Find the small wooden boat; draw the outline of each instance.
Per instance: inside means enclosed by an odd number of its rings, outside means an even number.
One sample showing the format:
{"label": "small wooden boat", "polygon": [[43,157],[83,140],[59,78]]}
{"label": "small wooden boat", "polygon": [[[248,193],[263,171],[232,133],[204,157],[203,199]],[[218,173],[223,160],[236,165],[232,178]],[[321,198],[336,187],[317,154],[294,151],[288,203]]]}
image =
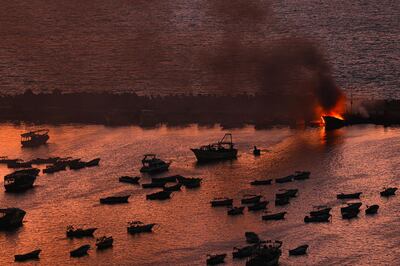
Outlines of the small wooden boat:
{"label": "small wooden boat", "polygon": [[288,189],[283,192],[281,193],[276,193],[276,198],[281,198],[296,197],[297,193],[298,193],[298,189]]}
{"label": "small wooden boat", "polygon": [[310,212],[310,216],[317,216],[326,214],[330,214],[331,208],[329,207],[325,207],[327,208],[323,208],[318,210],[312,211]]}
{"label": "small wooden boat", "polygon": [[358,209],[356,210],[346,212],[342,212],[342,218],[345,219],[350,219],[358,217],[359,210]]}
{"label": "small wooden boat", "polygon": [[4,179],[4,186],[6,191],[9,192],[15,192],[13,193],[19,192],[23,192],[31,188],[33,188],[34,183],[36,179],[36,175],[26,174],[25,174],[21,172],[17,174],[15,172],[13,173],[5,176]]}
{"label": "small wooden boat", "polygon": [[202,180],[201,178],[186,178],[182,181],[184,182],[179,182],[182,184],[187,188],[195,188],[200,187]]}
{"label": "small wooden boat", "polygon": [[260,202],[260,199],[263,197],[260,195],[244,195],[244,198],[241,199],[241,203],[244,204],[251,204]]}
{"label": "small wooden boat", "polygon": [[225,206],[231,206],[233,203],[233,199],[229,198],[216,198],[214,199],[210,202],[212,207]]}
{"label": "small wooden boat", "polygon": [[380,195],[385,197],[394,196],[398,188],[394,187],[388,187],[390,188],[385,188],[384,190],[380,192]]}
{"label": "small wooden boat", "polygon": [[148,183],[142,184],[142,188],[146,189],[149,188],[164,188],[165,184],[166,183],[156,182],[154,183]]}
{"label": "small wooden boat", "polygon": [[378,205],[374,204],[376,205],[367,206],[367,210],[366,208],[365,213],[369,215],[376,214],[379,208],[379,205]]}
{"label": "small wooden boat", "polygon": [[245,232],[245,234],[246,242],[250,244],[256,244],[261,242],[261,240],[257,234],[253,232],[249,231],[247,232]]}
{"label": "small wooden boat", "polygon": [[81,257],[87,255],[88,255],[88,250],[90,249],[90,245],[83,245],[78,248],[74,250],[70,251],[70,256],[73,257]]}
{"label": "small wooden boat", "polygon": [[255,146],[254,145],[253,151],[253,155],[256,156],[260,156],[261,154],[261,150],[259,149]]}
{"label": "small wooden boat", "polygon": [[100,198],[100,203],[103,204],[115,204],[124,203],[128,203],[128,198],[129,200],[130,195],[126,195],[122,196],[112,196],[104,198]]}
{"label": "small wooden boat", "polygon": [[21,134],[21,143],[22,147],[38,147],[38,146],[46,144],[49,138],[48,134],[49,132],[49,130],[45,129],[40,129],[42,130],[38,130],[25,133]]}
{"label": "small wooden boat", "polygon": [[94,232],[98,229],[96,228],[89,228],[85,229],[79,228],[76,229],[72,226],[70,225],[67,227],[66,236],[71,238],[75,237],[76,238],[89,237],[93,237]]}
{"label": "small wooden boat", "polygon": [[362,203],[361,202],[358,202],[354,203],[348,203],[346,207],[341,207],[341,213],[351,212],[358,211],[359,211],[359,210],[362,205]]}
{"label": "small wooden boat", "polygon": [[290,256],[294,256],[305,255],[309,246],[310,245],[302,245],[294,249],[289,250],[289,254]]}
{"label": "small wooden boat", "polygon": [[359,196],[363,193],[362,192],[359,192],[355,193],[345,194],[343,193],[337,194],[337,199],[357,199],[361,197]]}
{"label": "small wooden boat", "polygon": [[293,175],[291,175],[284,177],[275,179],[275,182],[278,183],[283,183],[292,182],[294,177]]}
{"label": "small wooden boat", "polygon": [[82,161],[78,160],[74,160],[69,163],[69,168],[72,170],[78,170],[86,167],[86,163]]}
{"label": "small wooden boat", "polygon": [[171,176],[163,177],[154,177],[150,180],[152,180],[152,183],[157,183],[159,182],[164,183],[173,182],[171,183],[177,182],[177,176],[175,175]]}
{"label": "small wooden boat", "polygon": [[136,176],[137,177],[126,176],[122,176],[119,178],[119,182],[121,182],[133,184],[139,184],[140,177]]}
{"label": "small wooden boat", "polygon": [[32,166],[31,162],[24,162],[15,161],[7,163],[7,167],[10,168],[31,168]]}
{"label": "small wooden boat", "polygon": [[155,223],[147,224],[142,223],[144,222],[138,221],[132,221],[128,223],[127,231],[132,234],[134,234],[146,232],[152,232],[152,230],[155,225]]}
{"label": "small wooden boat", "polygon": [[14,257],[16,262],[17,261],[24,261],[36,259],[39,259],[39,255],[41,251],[42,250],[38,249],[33,251],[32,251],[28,253],[16,255]]}
{"label": "small wooden boat", "polygon": [[244,207],[242,206],[240,207],[236,207],[230,208],[227,212],[227,214],[232,216],[237,215],[243,214]]}
{"label": "small wooden boat", "polygon": [[100,161],[100,158],[96,158],[94,159],[89,161],[85,163],[86,168],[87,167],[91,167],[98,166]]}
{"label": "small wooden boat", "polygon": [[294,180],[302,180],[309,179],[311,172],[307,171],[296,171],[293,177]]}
{"label": "small wooden boat", "polygon": [[238,150],[234,148],[234,144],[232,141],[232,134],[228,133],[218,142],[202,146],[198,148],[191,148],[191,151],[195,154],[197,161],[201,162],[216,161],[230,159],[236,159]]}
{"label": "small wooden boat", "polygon": [[251,211],[256,211],[266,209],[267,204],[268,206],[269,201],[261,201],[252,205],[248,206],[248,210]]}
{"label": "small wooden boat", "polygon": [[6,208],[4,209],[0,209],[0,230],[3,230],[14,229],[22,226],[23,222],[23,218],[25,217],[26,213],[24,210],[17,208]]}
{"label": "small wooden boat", "polygon": [[46,168],[41,171],[44,173],[49,174],[57,172],[66,170],[66,165],[64,164],[53,164],[55,165],[46,166]]}
{"label": "small wooden boat", "polygon": [[286,214],[288,213],[286,212],[278,212],[280,213],[268,214],[262,216],[262,220],[280,220],[284,219]]}
{"label": "small wooden boat", "polygon": [[282,251],[281,250],[282,242],[280,241],[271,242],[273,241],[266,241],[267,244],[261,245],[257,245],[250,259],[246,261],[246,266],[275,266],[279,265],[279,259],[281,255]]}
{"label": "small wooden boat", "polygon": [[249,245],[251,246],[247,246],[240,248],[234,247],[234,251],[232,252],[233,258],[243,258],[250,257],[253,253],[254,251],[257,247],[257,245]]}
{"label": "small wooden boat", "polygon": [[263,180],[256,180],[251,182],[250,184],[254,186],[269,185],[272,183],[272,179],[267,179]]}
{"label": "small wooden boat", "polygon": [[330,221],[331,215],[329,214],[320,214],[322,215],[312,216],[307,216],[304,218],[304,222],[307,223],[313,223],[328,222]]}
{"label": "small wooden boat", "polygon": [[207,265],[215,265],[219,264],[224,263],[225,257],[226,259],[227,254],[217,254],[213,255],[209,254],[207,255],[207,259],[206,261]]}
{"label": "small wooden boat", "polygon": [[150,194],[146,195],[146,199],[149,200],[163,200],[170,199],[171,191],[160,191]]}
{"label": "small wooden boat", "polygon": [[286,205],[290,203],[290,198],[288,197],[284,197],[286,198],[276,198],[275,201],[275,206],[281,206]]}
{"label": "small wooden boat", "polygon": [[170,186],[166,186],[162,189],[165,191],[180,191],[182,186],[182,184],[178,183],[178,184]]}
{"label": "small wooden boat", "polygon": [[105,249],[109,248],[113,246],[113,240],[112,236],[108,237],[107,236],[103,236],[97,239],[96,240],[96,245],[97,249]]}
{"label": "small wooden boat", "polygon": [[143,159],[142,160],[142,166],[140,170],[140,172],[145,173],[149,173],[149,174],[167,171],[168,170],[171,163],[171,162],[168,163],[158,158],[157,159],[155,154],[145,154]]}

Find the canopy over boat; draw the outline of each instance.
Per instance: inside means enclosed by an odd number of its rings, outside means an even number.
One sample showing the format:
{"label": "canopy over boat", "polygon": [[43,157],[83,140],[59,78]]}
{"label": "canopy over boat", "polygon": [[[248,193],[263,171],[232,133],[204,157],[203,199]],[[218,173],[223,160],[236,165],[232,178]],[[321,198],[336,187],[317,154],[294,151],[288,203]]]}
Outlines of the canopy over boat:
{"label": "canopy over boat", "polygon": [[29,138],[36,135],[46,135],[50,132],[49,131],[48,129],[42,129],[40,130],[32,131],[21,134],[21,137],[25,138]]}

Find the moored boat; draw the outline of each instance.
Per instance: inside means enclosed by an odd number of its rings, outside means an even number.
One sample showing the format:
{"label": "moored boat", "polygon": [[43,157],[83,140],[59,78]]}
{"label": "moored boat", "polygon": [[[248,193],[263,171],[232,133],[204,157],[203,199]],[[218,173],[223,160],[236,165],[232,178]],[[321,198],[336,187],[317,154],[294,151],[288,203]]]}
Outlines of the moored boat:
{"label": "moored boat", "polygon": [[249,231],[245,232],[245,234],[246,242],[250,244],[256,244],[261,242],[261,240],[257,234],[254,232]]}
{"label": "moored boat", "polygon": [[152,177],[152,183],[164,183],[173,182],[171,183],[177,182],[177,175],[172,175],[174,176],[160,177]]}
{"label": "moored boat", "polygon": [[153,173],[163,172],[168,170],[171,163],[170,162],[168,163],[158,158],[157,159],[155,154],[145,154],[143,159],[142,160],[142,166],[140,170],[140,172],[152,174]]}
{"label": "moored boat", "polygon": [[254,145],[253,151],[253,155],[256,156],[260,156],[261,154],[261,150],[259,149],[255,146]]}
{"label": "moored boat", "polygon": [[36,179],[36,175],[29,174],[27,171],[27,173],[23,172],[24,170],[20,171],[17,171],[4,177],[4,186],[6,191],[9,192],[22,192],[32,188]]}
{"label": "moored boat", "polygon": [[341,207],[341,213],[351,212],[358,211],[359,211],[359,210],[362,205],[362,203],[361,202],[357,202],[355,203],[348,203],[347,206],[343,207]]}
{"label": "moored boat", "polygon": [[263,245],[259,245],[254,249],[250,259],[246,262],[246,266],[275,266],[279,265],[279,259],[282,253],[281,249],[282,243],[281,241],[268,241]]}
{"label": "moored boat", "polygon": [[322,214],[314,216],[307,216],[304,218],[304,222],[307,223],[316,223],[329,222],[332,215],[324,213],[326,214]]}
{"label": "moored boat", "polygon": [[269,201],[261,201],[257,203],[252,204],[254,205],[249,205],[248,208],[249,211],[254,211],[266,209],[267,204],[268,206]]}
{"label": "moored boat", "polygon": [[283,191],[285,192],[277,193],[276,194],[276,198],[281,198],[296,197],[297,193],[298,193],[298,189],[287,189],[285,190]]}
{"label": "moored boat", "polygon": [[46,168],[41,171],[44,173],[49,174],[57,172],[66,170],[66,165],[64,164],[53,164],[55,165],[50,165],[46,166]]}
{"label": "moored boat", "polygon": [[26,162],[15,161],[7,163],[7,167],[10,168],[30,168],[32,167],[32,163],[30,162]]}
{"label": "moored boat", "polygon": [[244,198],[241,199],[241,203],[244,204],[251,204],[260,202],[260,201],[262,197],[261,195],[244,195]]}
{"label": "moored boat", "polygon": [[171,191],[159,191],[154,193],[146,195],[146,199],[149,200],[163,200],[170,199]]}
{"label": "moored boat", "polygon": [[163,188],[165,187],[165,183],[159,182],[153,182],[151,183],[144,183],[140,186],[143,186],[141,187],[145,189],[150,188]]}
{"label": "moored boat", "polygon": [[22,147],[36,147],[44,144],[48,141],[49,137],[48,135],[49,131],[50,130],[44,129],[40,130],[38,130],[25,133],[21,134],[21,141]]}
{"label": "moored boat", "polygon": [[199,148],[191,148],[192,152],[195,154],[197,161],[201,162],[214,161],[220,160],[233,159],[237,157],[237,152],[238,150],[234,148],[234,144],[232,141],[232,134],[228,133],[218,142],[207,145],[202,146]]}
{"label": "moored boat", "polygon": [[76,237],[75,238],[89,237],[93,237],[94,232],[98,229],[96,228],[89,228],[85,229],[79,228],[75,229],[72,225],[70,225],[67,227],[66,236],[70,238]]}
{"label": "moored boat", "polygon": [[244,207],[242,206],[238,207],[233,207],[229,209],[228,208],[227,214],[232,216],[237,215],[243,214]]}
{"label": "moored boat", "polygon": [[163,190],[166,191],[180,191],[182,186],[182,184],[180,183],[170,186],[167,186],[163,187]]}
{"label": "moored boat", "polygon": [[309,179],[311,172],[307,171],[296,171],[294,175],[293,174],[293,179],[296,180],[302,180]]}
{"label": "moored boat", "polygon": [[283,183],[292,182],[294,177],[293,175],[288,175],[290,176],[286,176],[281,178],[276,178],[275,181],[277,183]]}
{"label": "moored boat", "polygon": [[113,238],[112,236],[108,237],[107,236],[103,236],[101,237],[96,239],[96,243],[95,244],[98,250],[99,249],[105,249],[109,248],[113,246]]}
{"label": "moored boat", "polygon": [[337,199],[357,199],[361,197],[359,196],[363,193],[361,192],[357,192],[355,193],[351,193],[347,194],[343,193],[337,194]]}
{"label": "moored boat", "polygon": [[367,206],[367,210],[366,208],[365,213],[369,215],[376,214],[379,208],[379,205],[378,205],[374,204],[376,205]]}
{"label": "moored boat", "polygon": [[71,161],[68,166],[72,170],[77,170],[82,169],[86,167],[86,163],[82,161],[78,160],[73,160],[75,161]]}
{"label": "moored boat", "polygon": [[307,248],[308,250],[309,245],[305,244],[305,245],[298,246],[297,248],[289,250],[289,255],[292,256],[296,256],[305,255],[307,252]]}
{"label": "moored boat", "polygon": [[384,190],[380,192],[380,195],[386,197],[392,196],[395,195],[396,192],[398,188],[394,187],[390,187],[388,188],[384,188]]}
{"label": "moored boat", "polygon": [[286,214],[288,213],[286,212],[281,212],[277,213],[271,214],[266,214],[262,216],[262,220],[280,220],[284,219]]}
{"label": "moored boat", "polygon": [[219,264],[224,263],[225,258],[227,254],[212,254],[214,255],[209,254],[207,255],[206,264],[209,265],[215,265]]}
{"label": "moored boat", "polygon": [[79,247],[78,248],[71,251],[70,252],[70,256],[73,257],[81,257],[87,255],[88,255],[88,250],[90,249],[90,245],[83,245]]}
{"label": "moored boat", "polygon": [[120,177],[119,178],[119,182],[134,184],[139,184],[140,177],[136,176],[137,177],[126,176],[122,176]]}
{"label": "moored boat", "polygon": [[5,209],[0,209],[0,230],[5,230],[18,228],[18,227],[22,226],[23,219],[26,214],[27,213],[23,210],[18,208],[3,208]]}
{"label": "moored boat", "polygon": [[324,208],[320,208],[316,210],[312,211],[310,211],[310,216],[317,216],[321,215],[330,214],[331,209],[330,207],[326,207]]}
{"label": "moored boat", "polygon": [[143,222],[139,221],[132,221],[128,223],[127,231],[132,234],[134,234],[146,232],[152,232],[153,227],[156,225],[155,223],[145,224]]}
{"label": "moored boat", "polygon": [[275,201],[275,206],[281,206],[286,205],[290,203],[290,198],[288,197],[284,197],[282,198],[276,198]]}
{"label": "moored boat", "polygon": [[257,248],[257,244],[255,245],[251,245],[239,248],[238,247],[234,247],[234,251],[232,252],[233,258],[243,258],[250,257],[253,253],[256,248]]}
{"label": "moored boat", "polygon": [[100,198],[100,203],[103,204],[113,204],[124,203],[128,203],[128,198],[129,200],[130,195],[126,195],[122,196],[113,196],[102,198]]}
{"label": "moored boat", "polygon": [[42,250],[38,249],[24,254],[20,254],[14,255],[15,261],[24,261],[36,259],[39,259],[39,255],[41,251]]}
{"label": "moored boat", "polygon": [[272,179],[267,179],[263,180],[255,180],[250,183],[250,184],[254,186],[269,185],[272,183]]}
{"label": "moored boat", "polygon": [[212,207],[225,206],[231,206],[233,203],[233,199],[229,198],[215,198],[210,202]]}
{"label": "moored boat", "polygon": [[91,167],[98,166],[100,161],[100,158],[96,158],[87,162],[85,162],[85,166],[87,167]]}
{"label": "moored boat", "polygon": [[346,212],[342,212],[342,218],[345,219],[352,219],[358,217],[359,210],[357,209],[358,210],[354,210]]}
{"label": "moored boat", "polygon": [[183,184],[186,188],[195,188],[200,187],[202,180],[202,178],[186,178],[181,182],[179,183]]}

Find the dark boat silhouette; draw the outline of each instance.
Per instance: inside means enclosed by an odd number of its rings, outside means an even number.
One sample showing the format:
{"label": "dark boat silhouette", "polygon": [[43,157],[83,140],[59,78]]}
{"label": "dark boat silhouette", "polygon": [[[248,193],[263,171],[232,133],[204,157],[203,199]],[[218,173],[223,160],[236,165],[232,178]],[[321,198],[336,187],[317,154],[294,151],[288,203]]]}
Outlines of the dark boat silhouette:
{"label": "dark boat silhouette", "polygon": [[233,207],[229,209],[228,208],[227,214],[232,216],[237,215],[243,214],[244,207],[242,206],[240,207]]}
{"label": "dark boat silhouette", "polygon": [[220,160],[233,159],[237,157],[237,152],[238,150],[234,148],[234,144],[232,141],[232,134],[228,133],[218,142],[207,145],[202,146],[199,148],[191,148],[192,152],[195,154],[197,161],[202,162],[215,161]]}
{"label": "dark boat silhouette", "polygon": [[23,210],[18,208],[7,208],[3,209],[0,209],[0,230],[5,230],[17,228],[21,226],[22,226],[23,219],[26,214],[27,213]]}
{"label": "dark boat silhouette", "polygon": [[46,166],[46,168],[41,171],[44,173],[49,174],[57,172],[66,170],[66,165],[64,164],[56,164],[52,165]]}
{"label": "dark boat silhouette", "polygon": [[70,251],[70,256],[73,257],[81,257],[87,255],[88,255],[88,250],[90,249],[90,245],[83,245],[78,248],[74,250]]}
{"label": "dark boat silhouette", "polygon": [[280,193],[276,193],[276,197],[277,199],[282,198],[296,197],[297,193],[298,193],[298,189],[289,189],[285,190],[286,191]]}
{"label": "dark boat silhouette", "polygon": [[137,177],[126,176],[122,176],[119,178],[119,182],[134,184],[139,184],[140,177],[136,176]]}
{"label": "dark boat silhouette", "polygon": [[310,211],[310,216],[314,217],[317,216],[321,215],[330,214],[331,208],[329,207],[324,207],[326,208],[321,208],[317,210],[314,211]]}
{"label": "dark boat silhouette", "polygon": [[143,222],[139,221],[132,221],[128,223],[127,231],[132,234],[134,234],[146,232],[152,232],[153,227],[156,225],[155,223],[145,224]]}
{"label": "dark boat silhouette", "polygon": [[284,219],[285,216],[287,212],[278,212],[280,213],[268,214],[262,216],[262,220],[280,220]]}
{"label": "dark boat silhouette", "polygon": [[182,186],[181,182],[180,184],[179,182],[178,184],[170,186],[167,186],[163,187],[163,190],[166,191],[180,191]]}
{"label": "dark boat silhouette", "polygon": [[380,195],[384,197],[394,196],[398,188],[394,187],[388,187],[390,188],[385,188],[384,190],[380,192]]}
{"label": "dark boat silhouette", "polygon": [[165,183],[159,182],[153,182],[151,183],[142,183],[141,187],[145,189],[150,188],[163,188],[165,187]]}
{"label": "dark boat silhouette", "polygon": [[173,182],[171,183],[177,182],[177,175],[172,175],[174,176],[158,177],[153,177],[151,178],[152,182],[153,183],[160,183],[158,182],[164,183]]}
{"label": "dark boat silhouette", "polygon": [[330,221],[331,215],[326,213],[322,214],[313,216],[307,216],[304,218],[304,222],[307,223],[317,223],[328,222]]}
{"label": "dark boat silhouette", "polygon": [[20,170],[19,170],[5,176],[4,179],[4,186],[6,191],[9,192],[22,192],[27,190],[33,187],[33,185],[40,170],[35,168],[30,169]]}
{"label": "dark boat silhouette", "polygon": [[306,171],[296,171],[294,175],[293,174],[293,179],[296,180],[304,180],[309,178],[311,173],[312,172]]}
{"label": "dark boat silhouette", "polygon": [[275,206],[281,206],[286,205],[290,203],[290,198],[288,197],[282,197],[280,198],[276,198],[275,201]]}
{"label": "dark boat silhouette", "polygon": [[368,216],[369,215],[376,214],[379,208],[379,205],[378,205],[374,204],[376,205],[367,206],[367,210],[366,208],[365,212]]}
{"label": "dark boat silhouette", "polygon": [[358,192],[354,193],[346,194],[343,193],[337,194],[337,199],[358,199],[362,193],[363,192]]}
{"label": "dark boat silhouette", "polygon": [[143,159],[142,160],[142,166],[140,170],[140,172],[152,174],[153,173],[163,172],[168,170],[171,163],[172,162],[166,162],[158,158],[157,159],[155,154],[145,154]]}
{"label": "dark boat silhouette", "polygon": [[272,183],[272,179],[267,179],[263,180],[255,180],[250,183],[250,184],[254,186],[269,185]]}
{"label": "dark boat silhouette", "polygon": [[100,161],[100,158],[96,158],[94,159],[89,161],[85,163],[86,168],[87,167],[91,167],[98,166]]}
{"label": "dark boat silhouette", "polygon": [[244,195],[244,198],[241,199],[241,203],[244,204],[252,204],[260,202],[260,199],[263,197],[260,195]]}
{"label": "dark boat silhouette", "polygon": [[266,205],[267,206],[269,202],[267,201],[262,201],[255,203],[252,205],[248,206],[248,210],[251,211],[256,211],[266,209]]}
{"label": "dark boat silhouette", "polygon": [[282,243],[281,241],[267,241],[265,244],[256,246],[251,255],[251,258],[246,262],[246,266],[275,266],[279,265],[279,259],[282,253],[281,249]]}
{"label": "dark boat silhouette", "polygon": [[346,121],[342,119],[333,116],[325,115],[327,116],[322,116],[323,120],[325,124],[325,128],[328,129],[337,129],[342,127],[346,125]]}
{"label": "dark boat silhouette", "polygon": [[24,254],[19,254],[14,256],[16,262],[17,261],[24,261],[36,259],[39,259],[39,255],[41,251],[42,250],[38,249]]}
{"label": "dark boat silhouette", "polygon": [[250,244],[256,244],[261,242],[261,240],[257,234],[254,232],[249,231],[245,232],[245,234],[246,242]]}
{"label": "dark boat silhouette", "polygon": [[350,212],[359,211],[359,210],[362,205],[362,203],[361,202],[357,202],[355,203],[348,203],[346,207],[341,207],[341,212],[342,214],[348,212]]}
{"label": "dark boat silhouette", "polygon": [[71,225],[67,227],[66,236],[71,238],[76,237],[76,238],[89,237],[93,237],[94,232],[98,229],[96,228],[89,228],[85,229],[79,228],[76,229]]}
{"label": "dark boat silhouette", "polygon": [[100,203],[103,204],[115,204],[124,203],[128,203],[128,198],[129,200],[130,195],[126,195],[122,196],[113,196],[102,198],[100,198]]}
{"label": "dark boat silhouette", "polygon": [[294,175],[288,175],[290,176],[286,176],[281,178],[276,178],[275,181],[277,183],[283,183],[292,182],[294,177]]}
{"label": "dark boat silhouette", "polygon": [[289,250],[289,255],[292,256],[296,256],[305,255],[307,252],[307,250],[309,246],[307,245],[302,245],[294,249]]}
{"label": "dark boat silhouette", "polygon": [[212,207],[225,206],[231,206],[233,203],[233,199],[229,198],[215,198],[210,202]]}
{"label": "dark boat silhouette", "polygon": [[226,254],[213,254],[215,255],[208,254],[207,257],[206,264],[209,265],[215,265],[224,263],[225,257],[228,255]]}
{"label": "dark boat silhouette", "polygon": [[260,156],[261,154],[261,150],[259,149],[255,146],[254,145],[253,151],[253,155],[256,156]]}
{"label": "dark boat silhouette", "polygon": [[97,239],[95,244],[97,248],[97,249],[102,250],[100,249],[105,249],[109,248],[113,246],[113,240],[112,236],[109,237],[105,236],[104,236]]}
{"label": "dark boat silhouette", "polygon": [[48,135],[49,131],[50,130],[44,129],[41,130],[33,131],[21,134],[21,143],[23,147],[36,147],[44,144],[48,141],[49,137]]}

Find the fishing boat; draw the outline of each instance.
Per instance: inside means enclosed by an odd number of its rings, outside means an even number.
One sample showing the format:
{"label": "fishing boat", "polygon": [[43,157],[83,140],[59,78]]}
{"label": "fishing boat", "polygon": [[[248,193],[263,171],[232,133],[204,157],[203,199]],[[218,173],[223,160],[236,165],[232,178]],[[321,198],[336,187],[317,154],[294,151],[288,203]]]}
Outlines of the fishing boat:
{"label": "fishing boat", "polygon": [[337,117],[326,115],[327,116],[322,116],[324,122],[325,128],[326,129],[331,130],[340,128],[346,125],[346,121],[343,119]]}
{"label": "fishing boat", "polygon": [[100,198],[100,203],[103,204],[115,204],[124,203],[128,203],[128,198],[129,200],[130,195],[126,195],[122,196],[112,196],[104,198]]}
{"label": "fishing boat", "polygon": [[90,249],[90,245],[83,245],[78,248],[71,251],[70,252],[70,256],[73,257],[81,257],[87,255],[88,255],[88,250]]}
{"label": "fishing boat", "polygon": [[213,255],[209,254],[207,255],[206,264],[209,265],[215,265],[219,264],[224,263],[225,257],[226,259],[227,254],[215,254]]}
{"label": "fishing boat", "polygon": [[102,250],[100,249],[105,249],[109,248],[113,246],[113,238],[112,236],[108,237],[107,236],[103,236],[101,237],[96,239],[96,243],[95,244],[97,248],[97,249]]}
{"label": "fishing boat", "polygon": [[41,129],[43,130],[38,130],[25,133],[21,134],[21,143],[23,147],[36,147],[44,144],[48,141],[49,137],[48,132],[49,134],[49,130],[45,129]]}
{"label": "fishing boat", "polygon": [[290,176],[287,176],[280,178],[275,179],[275,182],[278,183],[283,183],[292,182],[294,177],[293,175],[288,175]]}
{"label": "fishing boat", "polygon": [[179,183],[178,184],[170,186],[167,186],[163,187],[163,190],[166,191],[172,191],[170,192],[176,191],[180,191],[182,186],[182,185],[183,184]]}
{"label": "fishing boat", "polygon": [[237,153],[238,149],[234,148],[234,144],[232,141],[232,134],[228,133],[227,132],[221,140],[216,143],[211,144],[202,146],[199,148],[192,148],[191,151],[195,154],[197,161],[201,162],[214,161],[230,159],[233,159],[237,157]]}
{"label": "fishing boat", "polygon": [[394,187],[388,187],[390,188],[385,188],[384,190],[380,192],[380,195],[385,197],[394,196],[398,188]]}
{"label": "fishing boat", "polygon": [[304,218],[304,222],[307,223],[314,223],[329,222],[331,217],[331,215],[329,214],[319,214],[321,215],[311,216],[307,216]]}
{"label": "fishing boat", "polygon": [[243,214],[244,207],[242,206],[240,207],[233,207],[229,209],[228,208],[227,214],[233,216]]}
{"label": "fishing boat", "polygon": [[255,249],[254,249],[250,259],[246,262],[246,266],[278,266],[279,264],[279,259],[282,253],[281,249],[282,243],[281,241],[267,241],[266,244],[262,245],[257,245]]}
{"label": "fishing boat", "polygon": [[149,200],[163,200],[170,199],[171,191],[160,191],[150,194],[146,195],[146,199]]}
{"label": "fishing boat", "polygon": [[253,232],[249,231],[247,232],[245,232],[245,234],[246,242],[250,244],[256,244],[261,242],[261,240],[257,234]]}
{"label": "fishing boat", "polygon": [[252,205],[248,206],[248,210],[251,211],[256,211],[266,209],[267,204],[268,206],[269,201],[261,201],[256,203],[255,203]]}
{"label": "fishing boat", "polygon": [[308,250],[309,245],[302,245],[294,249],[289,250],[289,255],[292,256],[296,256],[305,255],[307,252],[307,248]]}
{"label": "fishing boat", "polygon": [[254,186],[269,185],[272,183],[272,179],[267,179],[263,180],[256,180],[251,182],[250,184]]}
{"label": "fishing boat", "polygon": [[368,216],[369,215],[376,214],[379,208],[379,205],[378,205],[374,204],[376,205],[367,206],[367,210],[366,208],[365,212]]}
{"label": "fishing boat", "polygon": [[172,162],[168,162],[168,163],[160,159],[156,158],[156,155],[154,154],[145,154],[143,159],[142,160],[142,166],[140,170],[140,172],[145,173],[149,173],[149,174],[161,172],[166,171],[168,170],[171,163]]}
{"label": "fishing boat", "polygon": [[139,221],[132,221],[128,223],[127,231],[132,234],[134,234],[146,232],[152,232],[153,227],[156,225],[155,223],[145,224],[143,222]]}
{"label": "fishing boat", "polygon": [[212,207],[225,206],[231,206],[233,203],[233,199],[229,198],[215,198],[210,202]]}
{"label": "fishing boat", "polygon": [[307,171],[296,171],[294,175],[293,174],[293,179],[296,180],[302,180],[309,179],[311,172]]}
{"label": "fishing boat", "polygon": [[25,217],[26,213],[24,210],[17,208],[3,208],[5,209],[0,209],[0,230],[5,230],[17,228],[21,226],[22,226],[24,215]]}
{"label": "fishing boat", "polygon": [[244,204],[252,204],[260,202],[260,199],[263,197],[260,195],[244,195],[244,198],[241,199],[241,203]]}
{"label": "fishing boat", "polygon": [[39,259],[39,255],[41,251],[42,250],[39,249],[23,254],[14,255],[15,261],[24,261],[36,259]]}
{"label": "fishing boat", "polygon": [[119,178],[119,182],[134,184],[139,184],[140,177],[136,176],[137,177],[126,176],[122,176]]}
{"label": "fishing boat", "polygon": [[89,228],[85,229],[79,228],[75,229],[72,225],[69,225],[67,228],[66,235],[67,237],[72,238],[93,237],[94,232],[98,229],[96,228]]}
{"label": "fishing boat", "polygon": [[96,158],[94,159],[89,161],[85,163],[86,168],[87,167],[91,167],[98,166],[100,161],[100,158]]}
{"label": "fishing boat", "polygon": [[280,213],[268,214],[262,216],[262,220],[280,220],[284,219],[286,214],[288,213],[286,212],[278,212]]}
{"label": "fishing boat", "polygon": [[359,192],[355,193],[345,194],[343,193],[337,194],[337,199],[357,199],[361,197],[359,196],[363,193],[362,192]]}
{"label": "fishing boat", "polygon": [[26,169],[28,170],[23,170],[17,171],[11,174],[6,175],[4,178],[4,186],[6,191],[9,192],[22,192],[32,188],[37,176],[36,172],[41,170],[37,169]]}

